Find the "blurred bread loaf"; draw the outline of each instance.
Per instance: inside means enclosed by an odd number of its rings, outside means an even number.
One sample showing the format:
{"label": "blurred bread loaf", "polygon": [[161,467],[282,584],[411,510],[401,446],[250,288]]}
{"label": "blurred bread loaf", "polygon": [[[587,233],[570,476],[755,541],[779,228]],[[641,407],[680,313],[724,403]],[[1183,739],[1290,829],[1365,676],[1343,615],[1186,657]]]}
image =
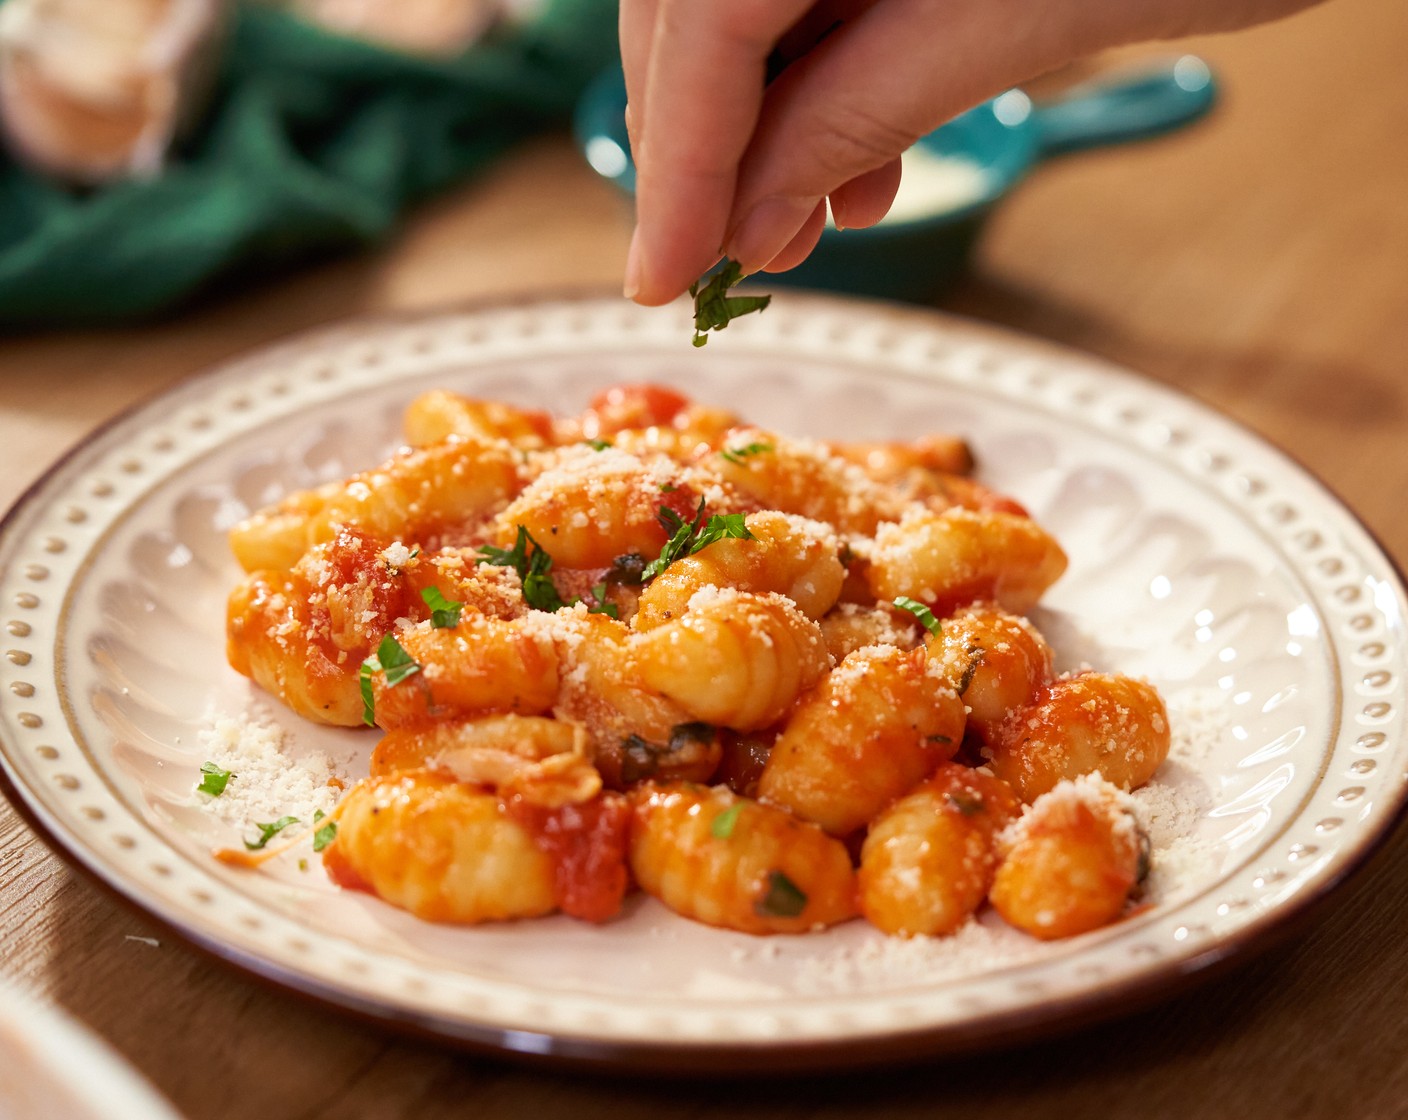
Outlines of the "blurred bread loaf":
{"label": "blurred bread loaf", "polygon": [[8,146],[17,159],[46,172],[83,184],[157,173],[175,136],[199,111],[213,80],[229,0],[9,0],[0,7],[0,120]]}
{"label": "blurred bread loaf", "polygon": [[441,56],[457,55],[479,38],[499,13],[499,0],[288,0],[288,7],[305,19],[333,31],[410,53]]}

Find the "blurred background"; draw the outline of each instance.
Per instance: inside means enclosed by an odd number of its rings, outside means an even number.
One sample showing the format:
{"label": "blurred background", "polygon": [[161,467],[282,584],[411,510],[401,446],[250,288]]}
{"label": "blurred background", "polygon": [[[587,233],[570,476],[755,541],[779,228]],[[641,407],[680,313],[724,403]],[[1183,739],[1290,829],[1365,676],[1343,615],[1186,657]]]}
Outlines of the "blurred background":
{"label": "blurred background", "polygon": [[[9,505],[62,451],[112,414],[217,362],[296,331],[344,318],[620,287],[630,228],[629,196],[586,160],[572,120],[590,83],[615,63],[615,12],[608,0],[312,0],[226,5],[210,0],[0,0],[0,378],[0,509]],[[1408,13],[1402,0],[1336,0],[1253,32],[1119,51],[1027,89],[1037,104],[1086,79],[1189,54],[1204,61],[1217,86],[1216,106],[1203,118],[1145,140],[1041,160],[986,216],[961,270],[919,302],[1099,355],[1199,397],[1287,449],[1343,496],[1402,564],[1408,557],[1401,497],[1408,483]],[[1228,978],[1126,1021],[944,1070],[941,1094],[925,1069],[816,1085],[694,1085],[687,1096],[698,1116],[992,1116],[1397,1116],[1408,1093],[1399,996],[1408,984],[1408,845],[1401,835],[1310,930]],[[0,803],[0,933],[9,973],[97,1029],[189,1116],[339,1117],[579,1115],[624,1118],[679,1114],[676,1087],[529,1073],[401,1039],[262,989],[172,942],[77,878]],[[195,1047],[188,1023],[219,1023],[224,1048]]]}
{"label": "blurred background", "polygon": [[[37,470],[83,430],[68,421],[73,396],[117,385],[131,398],[267,339],[340,317],[568,289],[612,290],[619,285],[629,233],[629,199],[589,167],[569,129],[583,89],[616,58],[612,0],[298,0],[235,4],[206,0],[0,0],[0,100],[10,153],[0,165],[0,372],[7,404],[31,416],[34,445],[9,451]],[[1218,103],[1207,119],[1147,141],[1043,160],[992,210],[957,281],[924,302],[1096,352],[1209,399],[1312,462],[1340,489],[1350,470],[1333,455],[1339,434],[1300,431],[1295,418],[1307,405],[1372,431],[1399,408],[1408,330],[1401,279],[1408,254],[1408,94],[1400,78],[1408,55],[1408,10],[1394,0],[1339,0],[1252,32],[1115,52],[1028,90],[1039,101],[1078,79],[1191,53],[1207,61],[1218,83]],[[1388,484],[1357,507],[1378,530],[1395,514]],[[1389,467],[1385,482],[1404,483],[1403,468]]]}

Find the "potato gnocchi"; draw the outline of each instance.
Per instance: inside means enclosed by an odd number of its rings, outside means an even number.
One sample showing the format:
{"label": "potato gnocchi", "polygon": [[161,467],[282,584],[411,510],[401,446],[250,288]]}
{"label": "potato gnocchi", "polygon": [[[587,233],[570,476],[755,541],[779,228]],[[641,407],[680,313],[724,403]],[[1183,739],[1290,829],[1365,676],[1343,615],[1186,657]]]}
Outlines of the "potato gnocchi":
{"label": "potato gnocchi", "polygon": [[1025,616],[1067,566],[1061,546],[1016,503],[968,477],[973,458],[961,441],[943,435],[886,443],[837,443],[787,437],[657,386],[616,386],[571,418],[435,391],[411,403],[405,419],[409,448],[378,468],[289,497],[234,527],[231,547],[247,574],[228,600],[229,663],[302,716],[327,725],[380,728],[369,775],[349,789],[321,833],[330,878],[432,921],[470,924],[562,912],[590,922],[611,921],[633,889],[696,921],[753,934],[799,933],[862,917],[892,936],[940,936],[958,930],[986,905],[1038,939],[1072,936],[1119,919],[1134,903],[1150,854],[1125,792],[1148,781],[1169,752],[1168,712],[1145,681],[1094,671],[1057,675],[1048,643]]}

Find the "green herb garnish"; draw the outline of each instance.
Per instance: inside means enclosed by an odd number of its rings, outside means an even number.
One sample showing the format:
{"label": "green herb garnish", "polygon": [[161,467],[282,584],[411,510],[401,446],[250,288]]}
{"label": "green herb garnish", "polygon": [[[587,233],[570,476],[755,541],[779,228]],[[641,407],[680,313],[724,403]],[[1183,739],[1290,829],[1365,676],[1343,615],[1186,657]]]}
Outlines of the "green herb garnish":
{"label": "green herb garnish", "polygon": [[775,870],[769,873],[766,893],[755,903],[755,912],[762,916],[777,917],[797,917],[803,912],[808,900],[807,895],[783,872]]}
{"label": "green herb garnish", "polygon": [[221,768],[213,762],[207,761],[201,765],[200,771],[203,776],[201,781],[197,787],[198,791],[216,797],[220,796],[225,790],[230,779],[235,776],[231,771]]}
{"label": "green herb garnish", "polygon": [[704,521],[705,500],[701,497],[693,520],[686,521],[672,509],[662,505],[657,513],[660,523],[671,535],[658,558],[646,565],[642,573],[642,582],[655,578],[676,560],[698,552],[716,541],[724,538],[755,539],[746,526],[744,514],[713,515]]}
{"label": "green herb garnish", "polygon": [[744,806],[743,801],[737,801],[715,817],[711,823],[710,830],[712,837],[719,839],[726,839],[730,838]]}
{"label": "green herb garnish", "polygon": [[730,449],[728,448],[722,449],[719,453],[725,460],[741,466],[745,458],[764,453],[774,451],[774,446],[768,443],[755,441],[739,448]]}
{"label": "green herb garnish", "polygon": [[666,532],[672,534],[657,558],[646,565],[642,572],[642,582],[655,578],[677,559],[687,554],[688,547],[704,521],[705,498],[701,497],[693,520],[688,522],[672,509],[662,505],[658,511],[657,518]]}
{"label": "green herb garnish", "polygon": [[688,550],[691,555],[719,540],[726,538],[748,540],[756,539],[747,528],[744,514],[712,515]]}
{"label": "green herb garnish", "polygon": [[590,590],[588,613],[603,614],[613,619],[619,619],[619,609],[616,604],[606,599],[608,583],[604,580],[592,586]]}
{"label": "green herb garnish", "polygon": [[[313,851],[318,854],[335,839],[337,832],[337,822],[330,820],[321,827],[316,829],[313,835]],[[316,826],[326,815],[320,810],[316,810],[314,816],[313,821]]]}
{"label": "green herb garnish", "polygon": [[374,704],[374,694],[371,680],[373,673],[380,671],[385,673],[387,687],[393,687],[408,677],[420,671],[421,667],[400,644],[393,635],[388,634],[383,637],[375,655],[365,659],[360,668],[359,675],[360,690],[364,705],[363,722],[368,726],[373,726],[375,721]]}
{"label": "green herb garnish", "polygon": [[982,796],[960,793],[951,793],[946,795],[946,800],[958,810],[964,817],[971,817],[983,811],[985,807]]}
{"label": "green herb garnish", "polygon": [[613,446],[610,440],[595,438],[582,441],[598,452],[603,451]]}
{"label": "green herb garnish", "polygon": [[553,559],[535,540],[521,523],[517,528],[517,536],[514,547],[508,550],[487,546],[481,546],[476,562],[514,568],[520,578],[525,599],[532,608],[548,612],[556,611],[567,605],[560,597],[549,574],[553,566]]}
{"label": "green herb garnish", "polygon": [[748,313],[765,309],[771,301],[772,296],[728,296],[727,291],[743,279],[742,267],[735,261],[726,258],[722,267],[712,275],[691,285],[689,291],[694,300],[695,318],[695,331],[692,342],[695,347],[703,346],[708,342],[707,333],[712,330],[722,330],[735,318]]}
{"label": "green herb garnish", "polygon": [[245,848],[252,851],[263,850],[274,836],[290,825],[298,823],[298,818],[293,816],[285,816],[276,821],[268,823],[255,823],[255,827],[259,830],[260,835],[257,841],[244,840]]}
{"label": "green herb garnish", "polygon": [[941,629],[940,624],[929,608],[922,603],[906,596],[898,596],[892,601],[897,608],[913,614],[932,636],[939,636]]}
{"label": "green herb garnish", "polygon": [[523,525],[518,525],[515,543],[513,549],[504,549],[489,545],[479,547],[475,563],[511,567],[522,577],[528,569],[529,557],[529,546],[537,544]]}
{"label": "green herb garnish", "polygon": [[464,603],[446,599],[437,587],[432,586],[421,590],[421,598],[432,610],[431,619],[433,628],[452,628],[458,624]]}

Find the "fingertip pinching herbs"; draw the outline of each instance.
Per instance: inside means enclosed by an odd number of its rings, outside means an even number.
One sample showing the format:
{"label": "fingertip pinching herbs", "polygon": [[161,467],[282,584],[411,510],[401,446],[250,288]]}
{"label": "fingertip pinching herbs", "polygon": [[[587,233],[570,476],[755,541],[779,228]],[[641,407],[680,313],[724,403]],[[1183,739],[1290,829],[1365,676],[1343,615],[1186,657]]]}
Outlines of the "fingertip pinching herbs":
{"label": "fingertip pinching herbs", "polygon": [[733,259],[725,259],[723,266],[711,275],[690,285],[689,292],[694,301],[695,332],[692,341],[696,348],[708,343],[708,332],[725,329],[732,320],[742,315],[765,309],[771,302],[771,296],[750,296],[728,295],[728,291],[744,278],[741,266]]}

